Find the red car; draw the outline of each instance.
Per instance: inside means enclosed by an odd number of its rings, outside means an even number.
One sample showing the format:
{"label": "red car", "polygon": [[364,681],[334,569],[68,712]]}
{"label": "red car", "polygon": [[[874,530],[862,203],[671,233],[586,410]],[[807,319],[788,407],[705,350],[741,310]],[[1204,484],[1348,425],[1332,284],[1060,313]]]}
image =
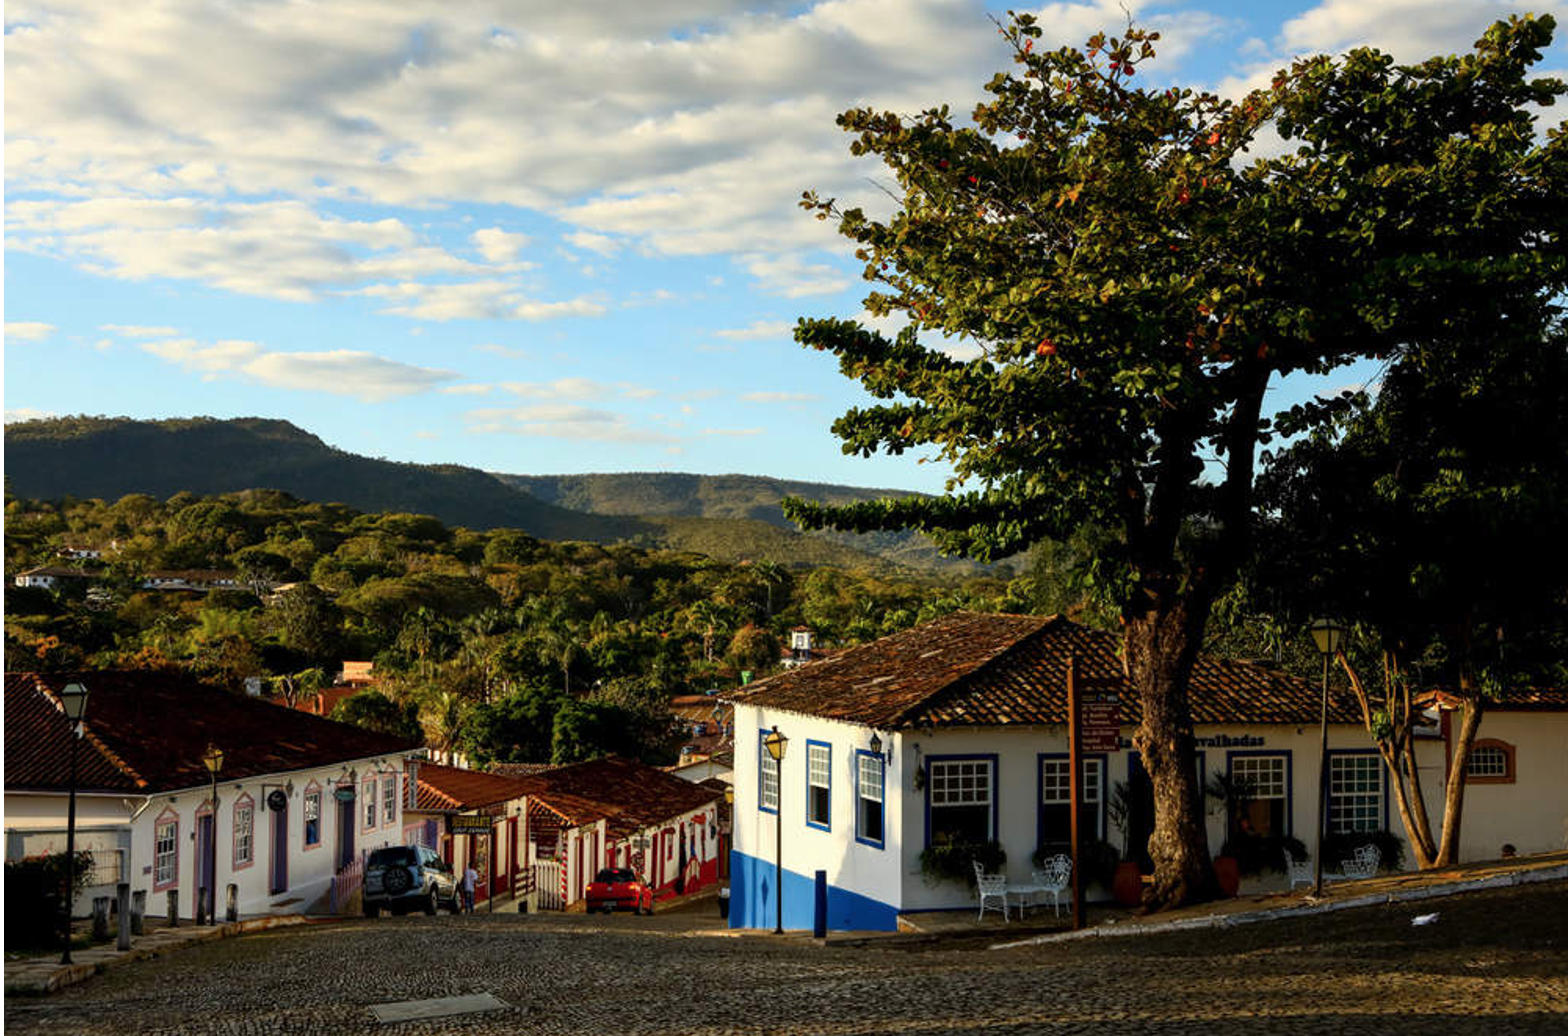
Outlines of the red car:
{"label": "red car", "polygon": [[653,914],[653,891],[629,868],[606,868],[599,871],[585,891],[585,907],[588,912],[601,911],[609,913],[618,908],[629,909],[636,913]]}

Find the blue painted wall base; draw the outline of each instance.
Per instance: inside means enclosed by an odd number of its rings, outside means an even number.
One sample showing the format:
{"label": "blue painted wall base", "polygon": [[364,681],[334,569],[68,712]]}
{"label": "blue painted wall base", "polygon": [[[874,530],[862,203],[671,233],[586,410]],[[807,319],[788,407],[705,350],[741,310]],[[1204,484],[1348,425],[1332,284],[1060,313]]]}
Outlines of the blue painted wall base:
{"label": "blue painted wall base", "polygon": [[[776,925],[775,863],[732,851],[729,927],[772,930]],[[890,904],[829,884],[827,888],[827,929],[833,931],[896,931],[898,910]],[[787,930],[809,930],[814,927],[815,901],[814,877],[785,870],[783,874],[783,927]]]}

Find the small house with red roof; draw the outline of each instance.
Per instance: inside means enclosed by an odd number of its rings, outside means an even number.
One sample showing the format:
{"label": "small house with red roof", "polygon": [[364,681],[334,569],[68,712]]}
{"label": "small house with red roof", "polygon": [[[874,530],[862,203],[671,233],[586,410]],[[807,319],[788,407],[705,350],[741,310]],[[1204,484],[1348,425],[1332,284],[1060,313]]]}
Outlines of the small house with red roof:
{"label": "small house with red roof", "polygon": [[481,903],[504,896],[515,896],[529,885],[527,842],[529,808],[528,795],[538,787],[530,780],[426,762],[419,767],[417,802],[404,817],[404,844],[422,844],[437,851],[460,875],[471,862],[479,876],[475,899]]}
{"label": "small house with red roof", "polygon": [[[1117,699],[1104,745],[1083,754],[1079,776],[1089,833],[1142,860],[1154,820],[1152,784],[1131,741],[1140,712],[1122,665],[1120,637],[1057,617],[960,612],[784,671],[724,696],[735,705],[734,844],[730,923],[736,927],[773,927],[779,902],[774,870],[781,862],[784,925],[800,929],[813,925],[814,871],[827,871],[829,928],[891,931],[901,914],[973,906],[975,894],[960,882],[928,880],[920,862],[927,849],[995,841],[1006,854],[1006,875],[1026,883],[1035,854],[1069,851],[1070,777],[1066,724],[1069,667],[1083,686]],[[1217,853],[1232,831],[1299,839],[1312,851],[1322,786],[1330,835],[1404,834],[1379,757],[1351,694],[1329,694],[1327,772],[1320,761],[1321,687],[1267,666],[1205,657],[1197,660],[1189,685],[1199,786],[1217,774],[1246,782],[1250,797],[1235,813],[1212,802],[1206,814],[1211,851]],[[1521,854],[1560,848],[1568,816],[1568,694],[1521,691],[1488,708],[1465,778],[1469,782],[1461,856],[1495,859],[1505,843]],[[1439,704],[1435,719],[1417,746],[1417,766],[1428,808],[1440,811],[1454,732]],[[764,738],[775,728],[788,739],[782,763],[765,752]],[[1119,789],[1127,810],[1121,829],[1112,830],[1110,805]]]}
{"label": "small house with red roof", "polygon": [[[73,682],[89,691],[76,748],[77,846],[94,854],[94,881],[75,908],[123,881],[146,895],[148,912],[161,915],[171,894],[180,917],[196,916],[198,888],[209,890],[204,908],[224,910],[231,886],[240,915],[308,912],[342,907],[333,893],[347,894],[367,851],[404,841],[404,818],[422,748],[410,742],[203,686],[181,675],[146,671],[95,671],[75,673],[6,673],[4,774],[6,859],[65,850],[72,728],[64,714],[59,691]],[[216,780],[203,761],[209,745],[223,752]]]}

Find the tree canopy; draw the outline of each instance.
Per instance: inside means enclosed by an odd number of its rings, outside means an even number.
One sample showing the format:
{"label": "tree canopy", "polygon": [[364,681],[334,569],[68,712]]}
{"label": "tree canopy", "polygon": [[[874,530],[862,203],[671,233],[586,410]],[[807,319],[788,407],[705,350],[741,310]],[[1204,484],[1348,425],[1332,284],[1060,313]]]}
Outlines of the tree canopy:
{"label": "tree canopy", "polygon": [[[1528,78],[1554,28],[1550,17],[1494,24],[1469,54],[1402,67],[1374,49],[1302,61],[1239,101],[1189,89],[1141,87],[1159,35],[1132,28],[1121,38],[1093,37],[1083,49],[1036,50],[1041,28],[1024,13],[1002,28],[1018,70],[996,74],[967,125],[939,106],[912,117],[860,108],[839,116],[857,154],[879,156],[895,181],[893,213],[884,219],[806,192],[802,205],[852,239],[874,289],[864,303],[869,314],[907,322],[892,338],[847,320],[801,320],[797,340],[828,352],[880,402],[844,413],[832,426],[848,454],[923,452],[953,468],[946,498],[889,500],[834,508],[793,500],[786,512],[809,527],[922,529],[951,551],[992,558],[1090,527],[1108,531],[1087,573],[1117,606],[1126,629],[1127,666],[1145,717],[1134,741],[1156,785],[1153,906],[1215,894],[1193,765],[1186,683],[1213,600],[1231,584],[1251,542],[1256,449],[1278,432],[1295,433],[1333,417],[1333,407],[1307,406],[1276,420],[1262,409],[1270,383],[1294,371],[1321,375],[1360,357],[1391,358],[1410,346],[1538,307],[1564,287],[1564,142],[1558,130],[1539,141],[1531,111],[1563,93],[1561,82]],[[1279,155],[1260,144],[1269,129],[1285,141]]]}

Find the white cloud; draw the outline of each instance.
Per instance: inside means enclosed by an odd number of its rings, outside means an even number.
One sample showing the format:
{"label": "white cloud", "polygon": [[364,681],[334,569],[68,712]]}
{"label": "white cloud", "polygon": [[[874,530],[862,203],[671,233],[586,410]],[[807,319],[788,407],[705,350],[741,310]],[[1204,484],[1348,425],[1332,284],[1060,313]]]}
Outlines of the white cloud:
{"label": "white cloud", "polygon": [[533,354],[528,350],[505,346],[493,343],[485,343],[474,346],[474,350],[510,359],[533,359]]}
{"label": "white cloud", "polygon": [[807,262],[798,254],[777,256],[752,255],[742,258],[742,262],[755,279],[759,288],[769,293],[795,298],[819,294],[828,294],[844,290],[852,283],[850,277],[834,267],[824,264]]}
{"label": "white cloud", "polygon": [[26,407],[4,409],[3,419],[5,424],[19,423],[28,421],[48,419],[59,416],[52,412]]}
{"label": "white cloud", "polygon": [[548,383],[526,382],[507,382],[500,385],[503,389],[522,398],[535,399],[572,399],[576,400],[601,398],[611,393],[610,387],[586,378],[575,377],[558,379]]}
{"label": "white cloud", "polygon": [[497,228],[487,228],[472,233],[471,239],[484,257],[492,263],[507,263],[514,259],[517,253],[530,242],[526,234],[507,232]]}
{"label": "white cloud", "polygon": [[601,316],[608,310],[600,300],[585,297],[569,300],[548,302],[526,297],[517,285],[507,281],[484,280],[452,283],[428,283],[409,281],[393,284],[376,284],[359,290],[360,294],[389,301],[382,312],[441,322],[456,319],[506,319],[534,322],[573,316]]}
{"label": "white cloud", "polygon": [[620,250],[620,243],[606,235],[583,231],[579,231],[565,235],[562,239],[577,248],[593,252],[607,257],[612,256]]}
{"label": "white cloud", "polygon": [[459,376],[452,372],[409,365],[362,351],[284,352],[270,351],[255,342],[226,339],[206,346],[190,338],[144,343],[141,349],[210,380],[226,375],[277,388],[316,391],[356,398],[373,403],[431,390]]}
{"label": "white cloud", "polygon": [[486,384],[463,384],[442,387],[439,391],[446,395],[489,395],[493,390],[493,386]]}
{"label": "white cloud", "polygon": [[31,322],[21,321],[15,322],[7,321],[4,325],[4,333],[7,340],[14,340],[28,342],[41,342],[47,340],[57,329],[54,325],[42,322]]}
{"label": "white cloud", "polygon": [[99,325],[99,330],[107,331],[120,336],[133,338],[146,337],[168,337],[178,334],[178,329],[165,326],[108,324]]}
{"label": "white cloud", "polygon": [[744,394],[741,398],[746,401],[753,402],[800,402],[817,400],[822,398],[815,394],[773,391],[757,391]]}
{"label": "white cloud", "polygon": [[730,340],[749,340],[769,338],[789,338],[793,333],[794,325],[786,321],[767,321],[759,319],[746,328],[717,330],[713,332],[715,337]]}
{"label": "white cloud", "polygon": [[674,438],[662,433],[634,426],[626,415],[612,411],[560,404],[542,404],[528,407],[472,410],[464,415],[472,434],[506,434],[585,441],[658,444],[678,442]]}

